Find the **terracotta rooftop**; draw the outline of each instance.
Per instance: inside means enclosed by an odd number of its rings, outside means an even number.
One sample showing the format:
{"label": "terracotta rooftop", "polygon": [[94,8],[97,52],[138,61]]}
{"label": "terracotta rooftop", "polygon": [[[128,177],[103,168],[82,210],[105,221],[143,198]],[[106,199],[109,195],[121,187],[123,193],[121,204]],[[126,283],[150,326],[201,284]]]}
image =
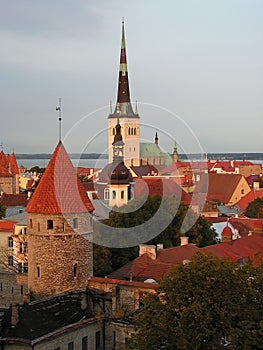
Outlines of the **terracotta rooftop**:
{"label": "terracotta rooftop", "polygon": [[236,203],[237,205],[241,207],[243,211],[245,211],[250,202],[251,202],[258,198],[263,198],[263,188],[261,188],[257,190],[253,189],[240,200]]}
{"label": "terracotta rooftop", "polygon": [[39,183],[27,207],[27,213],[33,213],[54,214],[61,213],[71,213],[92,212],[94,209],[78,177],[67,153],[62,143],[59,142]]}
{"label": "terracotta rooftop", "polygon": [[203,185],[207,182],[203,181],[198,182],[196,188],[196,192],[206,193],[206,189],[207,191],[207,199],[212,200],[226,204],[230,201],[232,195],[237,187],[243,176],[240,174],[222,174],[210,173],[208,174],[203,174],[201,178],[208,177],[208,190],[205,188],[207,187]]}
{"label": "terracotta rooftop", "polygon": [[0,203],[4,204],[7,207],[23,206],[26,207],[28,203],[28,198],[27,194],[11,194],[3,193],[3,194],[0,200]]}
{"label": "terracotta rooftop", "polygon": [[8,221],[0,220],[0,232],[13,232],[14,227],[17,222],[18,221]]}
{"label": "terracotta rooftop", "polygon": [[186,204],[190,204],[192,197],[181,188],[176,182],[171,179],[161,178],[157,178],[153,177],[149,177],[141,179],[139,178],[135,178],[135,197],[142,196],[146,195],[151,196],[157,195],[164,196],[164,195],[177,197],[180,201]]}
{"label": "terracotta rooftop", "polygon": [[227,258],[238,263],[251,259],[256,264],[261,260],[263,260],[263,237],[257,234],[255,234],[250,236],[234,240],[228,243],[221,243],[202,248],[199,248],[191,244],[163,249],[158,251],[156,259],[153,259],[145,253],[109,275],[109,278],[127,280],[129,280],[131,275],[134,281],[143,281],[150,278],[155,280],[163,277],[166,273],[170,272],[175,265],[184,263],[186,261],[190,261],[197,252],[205,254],[212,254],[213,257],[218,258]]}

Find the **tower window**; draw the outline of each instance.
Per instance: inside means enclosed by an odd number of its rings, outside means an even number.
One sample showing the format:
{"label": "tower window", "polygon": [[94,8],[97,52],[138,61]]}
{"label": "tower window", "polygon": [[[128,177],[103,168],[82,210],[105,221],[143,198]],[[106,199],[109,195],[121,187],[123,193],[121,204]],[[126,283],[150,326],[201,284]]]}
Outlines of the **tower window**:
{"label": "tower window", "polygon": [[65,232],[65,224],[66,223],[62,222],[62,232]]}
{"label": "tower window", "polygon": [[121,191],[121,199],[124,199],[124,191]]}
{"label": "tower window", "polygon": [[73,228],[76,229],[78,228],[78,218],[73,218]]}
{"label": "tower window", "polygon": [[75,263],[73,269],[73,276],[76,277],[77,277],[77,263]]}
{"label": "tower window", "polygon": [[128,135],[130,135],[130,126],[128,130]]}
{"label": "tower window", "polygon": [[136,135],[136,128],[134,128],[134,135]]}
{"label": "tower window", "polygon": [[33,226],[33,224],[32,219],[29,219],[29,225],[31,229]]}
{"label": "tower window", "polygon": [[13,247],[13,239],[10,235],[10,237],[8,237],[8,247],[11,248]]}
{"label": "tower window", "polygon": [[82,339],[82,350],[88,350],[88,337],[86,336],[85,335]]}
{"label": "tower window", "polygon": [[40,232],[40,223],[38,223],[38,232]]}
{"label": "tower window", "polygon": [[40,266],[37,266],[37,276],[39,279],[40,275]]}
{"label": "tower window", "polygon": [[115,189],[112,193],[113,197],[113,199],[116,199],[116,193]]}
{"label": "tower window", "polygon": [[47,229],[53,229],[53,220],[47,220]]}

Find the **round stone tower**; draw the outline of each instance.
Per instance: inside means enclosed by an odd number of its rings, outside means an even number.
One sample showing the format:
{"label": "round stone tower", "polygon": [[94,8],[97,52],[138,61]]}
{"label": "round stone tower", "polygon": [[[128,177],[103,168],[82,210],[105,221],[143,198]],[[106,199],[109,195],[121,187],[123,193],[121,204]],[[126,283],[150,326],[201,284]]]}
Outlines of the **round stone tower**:
{"label": "round stone tower", "polygon": [[27,207],[28,257],[28,280],[29,290],[36,295],[41,295],[56,294],[69,290],[85,288],[87,280],[93,273],[92,232],[92,215],[93,207],[83,187],[78,178],[73,166],[65,149],[60,141],[54,152],[50,161]]}

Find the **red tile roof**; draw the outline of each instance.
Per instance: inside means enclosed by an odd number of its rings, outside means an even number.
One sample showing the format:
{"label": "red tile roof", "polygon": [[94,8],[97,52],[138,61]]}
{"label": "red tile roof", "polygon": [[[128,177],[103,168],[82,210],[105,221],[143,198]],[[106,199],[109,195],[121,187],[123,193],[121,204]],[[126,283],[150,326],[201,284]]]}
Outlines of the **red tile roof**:
{"label": "red tile roof", "polygon": [[263,237],[257,234],[255,234],[247,237],[234,240],[228,243],[221,243],[202,248],[199,248],[191,244],[165,249],[158,251],[156,259],[152,259],[146,253],[140,256],[109,275],[110,278],[129,280],[130,276],[132,275],[133,280],[139,281],[143,281],[149,278],[158,279],[163,277],[167,273],[171,271],[176,264],[181,264],[192,259],[193,256],[198,252],[205,254],[210,254],[216,258],[227,258],[237,262],[250,259],[256,264],[261,260],[263,260]]}
{"label": "red tile roof", "polygon": [[253,189],[240,200],[236,203],[237,205],[241,207],[243,211],[245,211],[250,202],[251,202],[258,198],[263,198],[263,188],[259,188],[261,189],[255,190]]}
{"label": "red tile roof", "polygon": [[27,194],[11,194],[3,193],[3,194],[0,200],[0,203],[4,204],[7,207],[23,206],[26,207],[28,203],[28,198]]}
{"label": "red tile roof", "polygon": [[27,212],[30,213],[56,214],[61,213],[71,213],[92,212],[94,209],[78,177],[67,153],[62,143],[59,142],[39,183],[27,207]]}
{"label": "red tile roof", "polygon": [[186,204],[190,204],[192,197],[181,188],[176,182],[171,179],[160,178],[150,177],[141,179],[139,178],[135,178],[135,197],[147,195],[150,196],[158,195],[163,196],[165,195],[170,196],[175,196],[181,201]]}
{"label": "red tile roof", "polygon": [[0,232],[13,232],[14,226],[17,222],[18,221],[6,221],[0,220]]}
{"label": "red tile roof", "polygon": [[14,152],[13,152],[10,158],[11,168],[12,173],[15,175],[15,174],[19,174],[19,170],[18,165],[16,160],[16,156],[15,156]]}
{"label": "red tile roof", "polygon": [[209,173],[208,175],[204,174],[200,177],[203,179],[208,176],[208,190],[206,187],[206,181],[202,181],[198,182],[196,188],[196,192],[207,193],[207,199],[223,203],[223,204],[227,204],[230,200],[232,196],[243,176],[240,174],[223,174]]}

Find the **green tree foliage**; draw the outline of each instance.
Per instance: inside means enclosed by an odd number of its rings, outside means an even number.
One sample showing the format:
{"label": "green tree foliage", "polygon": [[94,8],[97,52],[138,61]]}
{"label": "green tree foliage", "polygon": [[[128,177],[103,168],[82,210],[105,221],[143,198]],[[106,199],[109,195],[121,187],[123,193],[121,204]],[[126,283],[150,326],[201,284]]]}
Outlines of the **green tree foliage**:
{"label": "green tree foliage", "polygon": [[40,168],[39,166],[35,166],[31,168],[30,171],[30,172],[35,173],[33,172],[38,173],[44,173],[45,169],[46,168]]}
{"label": "green tree foliage", "polygon": [[[163,206],[158,215],[158,222],[155,224],[160,226],[159,234],[152,239],[140,240],[140,243],[155,244],[162,243],[165,248],[180,245],[180,237],[184,235],[189,236],[189,243],[194,243],[199,247],[203,247],[217,242],[215,230],[211,228],[211,223],[200,217],[196,217],[187,205],[178,202],[176,198],[172,197],[165,198],[164,203],[162,198],[158,195],[146,198],[137,198],[116,211],[112,210],[109,215],[109,219],[105,220],[104,224],[109,226],[121,228],[136,227],[146,222],[152,218],[160,207],[161,201]],[[115,270],[138,256],[138,247],[133,247],[129,248],[110,248],[112,267]],[[188,220],[193,224],[186,234],[181,232],[182,224],[188,212]],[[138,228],[138,238],[141,238],[145,232],[140,232],[140,228]],[[105,231],[103,235],[105,241]],[[176,208],[175,213],[173,208]],[[143,205],[138,204],[143,203]],[[166,221],[167,225],[165,226]]]}
{"label": "green tree foliage", "polygon": [[189,264],[178,266],[169,274],[161,280],[156,294],[148,295],[144,300],[144,306],[135,318],[136,332],[132,339],[130,349],[143,350],[147,349],[156,350],[173,350],[178,349],[183,350],[238,349],[242,350],[263,349],[263,265],[256,269],[250,263],[238,269],[236,264],[227,260],[216,260],[198,253]]}
{"label": "green tree foliage", "polygon": [[113,271],[112,269],[110,257],[110,251],[106,248],[102,246],[95,244],[93,244],[93,262],[94,260],[93,268],[93,272],[94,276],[100,277],[104,277],[111,273]]}
{"label": "green tree foliage", "polygon": [[0,219],[4,218],[6,215],[6,206],[4,204],[0,203]]}
{"label": "green tree foliage", "polygon": [[80,175],[79,178],[82,183],[91,182],[91,181],[88,177],[84,175]]}
{"label": "green tree foliage", "polygon": [[245,214],[247,217],[254,218],[263,218],[263,198],[258,198],[256,199],[250,203],[246,209]]}

